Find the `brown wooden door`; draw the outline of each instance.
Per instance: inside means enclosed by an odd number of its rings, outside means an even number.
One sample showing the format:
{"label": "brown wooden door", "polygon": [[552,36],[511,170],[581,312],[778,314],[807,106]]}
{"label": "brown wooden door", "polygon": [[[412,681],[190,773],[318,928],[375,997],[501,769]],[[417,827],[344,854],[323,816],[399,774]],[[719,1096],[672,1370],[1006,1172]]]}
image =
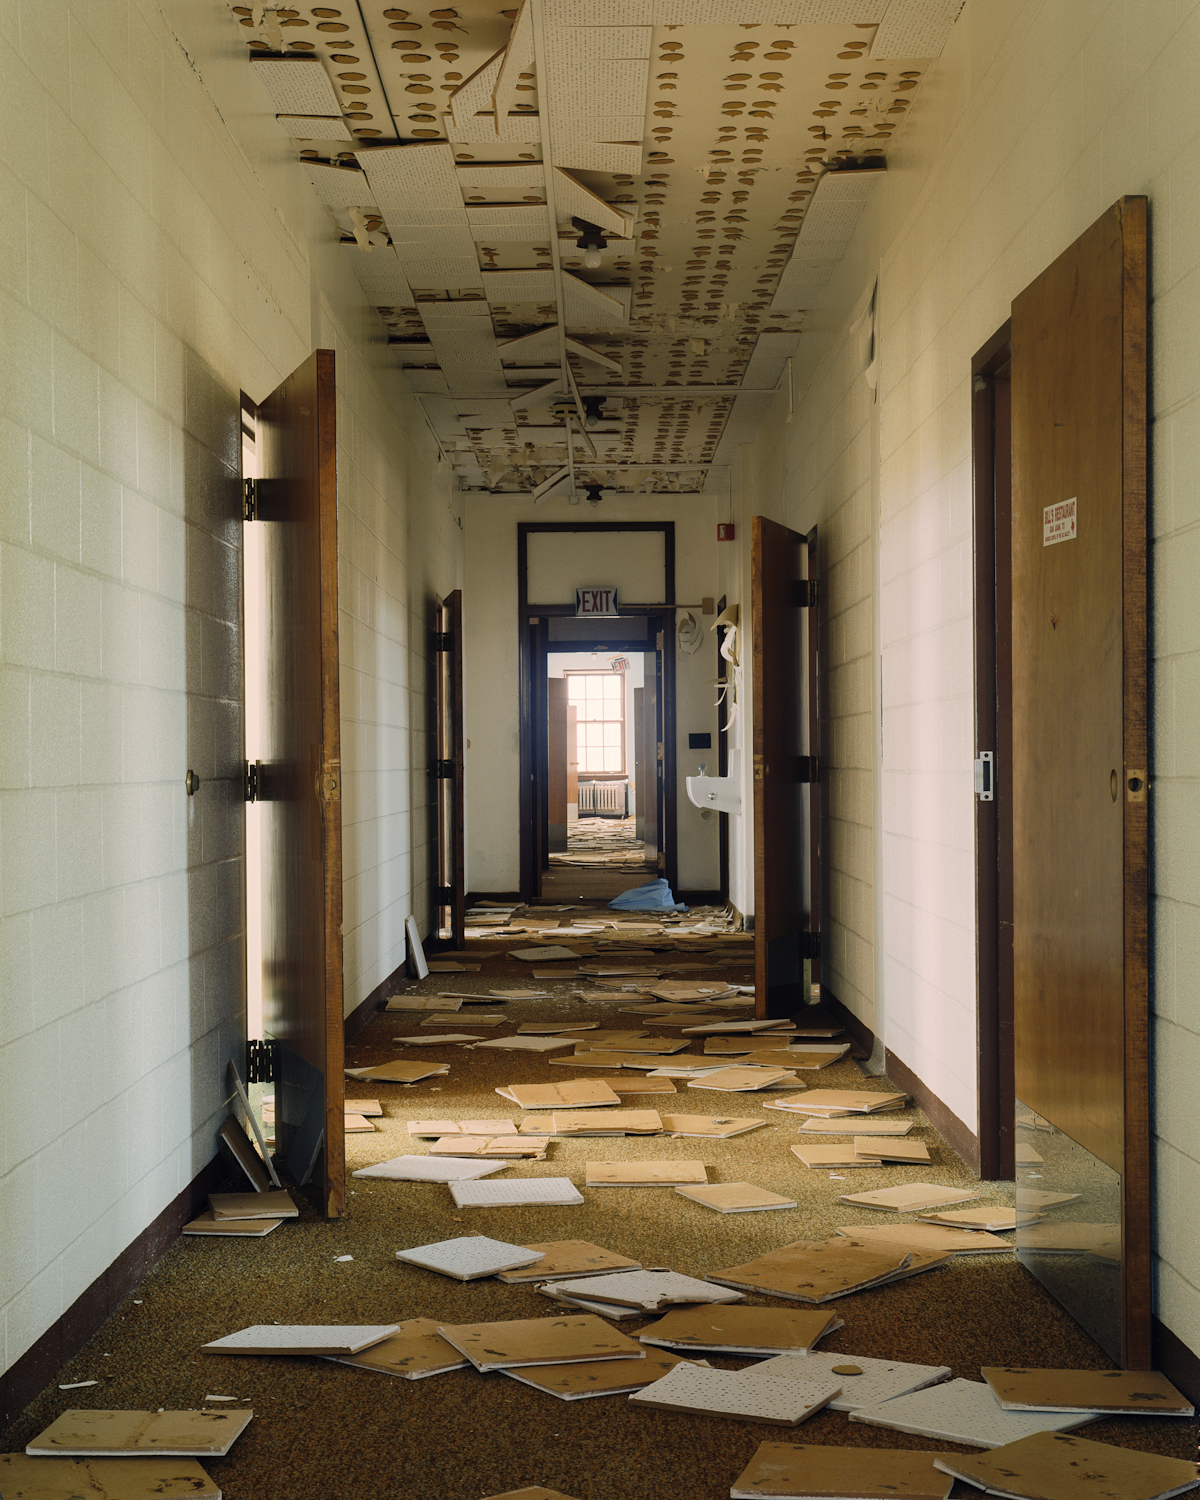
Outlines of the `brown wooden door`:
{"label": "brown wooden door", "polygon": [[640,842],[645,840],[646,781],[648,770],[645,758],[646,747],[644,693],[644,688],[634,688],[634,761],[635,795],[634,804],[636,837]]}
{"label": "brown wooden door", "polygon": [[662,847],[660,817],[662,772],[659,685],[658,653],[648,651],[644,653],[645,669],[642,697],[642,744],[641,765],[645,780],[644,801],[644,834],[645,859],[648,866],[658,864]]}
{"label": "brown wooden door", "polygon": [[568,827],[573,818],[572,809],[577,807],[578,795],[578,709],[573,705],[568,705],[567,710],[566,738],[567,750],[567,778],[566,791]]}
{"label": "brown wooden door", "polygon": [[444,599],[435,602],[436,702],[437,869],[433,929],[436,935],[448,929],[453,947],[460,948],[465,940],[465,762],[463,728],[463,643],[461,590],[455,590]]}
{"label": "brown wooden door", "polygon": [[1022,1253],[1022,1259],[1127,1368],[1150,1367],[1150,1296],[1147,942],[1146,415],[1146,199],[1126,198],[1116,204],[1014,301],[1012,321],[1012,673],[1015,1079],[1017,1100],[1054,1128],[1038,1188],[1076,1178],[1087,1196],[1070,1218],[1120,1225],[1119,1305],[1106,1312],[1093,1275],[1052,1283],[1053,1263],[1071,1258]]}
{"label": "brown wooden door", "polygon": [[263,996],[265,1033],[280,1042],[281,1074],[276,1086],[277,1153],[298,1178],[310,1167],[327,1216],[341,1215],[345,1196],[339,670],[337,592],[337,516],[334,352],[319,349],[285,380],[258,409],[259,494],[265,563],[265,674],[264,751],[261,780],[263,861]]}
{"label": "brown wooden door", "polygon": [[804,957],[809,945],[811,859],[805,786],[808,773],[806,725],[809,715],[805,618],[808,599],[806,540],[800,535],[763,517],[752,518],[752,577],[753,771],[754,809],[756,1014],[761,1017],[791,1015],[804,1001]]}
{"label": "brown wooden door", "polygon": [[561,852],[567,849],[567,783],[568,779],[567,730],[567,680],[559,676],[547,680],[547,767],[548,851]]}

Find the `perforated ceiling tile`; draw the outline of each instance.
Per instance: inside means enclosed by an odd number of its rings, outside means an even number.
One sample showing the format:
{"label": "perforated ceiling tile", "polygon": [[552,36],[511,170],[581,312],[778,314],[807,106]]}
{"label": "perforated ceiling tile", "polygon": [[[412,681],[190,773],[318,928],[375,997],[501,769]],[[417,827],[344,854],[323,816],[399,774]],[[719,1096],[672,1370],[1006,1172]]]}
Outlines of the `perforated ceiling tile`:
{"label": "perforated ceiling tile", "polygon": [[554,168],[553,185],[556,214],[560,222],[569,221],[572,216],[578,216],[603,229],[624,237],[629,235],[633,224],[633,217],[613,207],[563,169]]}
{"label": "perforated ceiling tile", "polygon": [[278,114],[276,118],[292,139],[300,141],[331,140],[348,143],[353,139],[340,114],[335,117]]}
{"label": "perforated ceiling tile", "polygon": [[560,67],[572,69],[586,67],[602,61],[625,60],[649,60],[652,55],[652,28],[648,26],[593,25],[546,28],[547,63],[551,72]]}
{"label": "perforated ceiling tile", "polygon": [[498,51],[463,82],[449,97],[451,111],[455,125],[459,127],[471,120],[478,112],[491,110],[493,92],[498,81],[504,57],[504,51]]}
{"label": "perforated ceiling tile", "polygon": [[461,192],[468,195],[473,192],[499,195],[510,191],[531,192],[544,188],[545,170],[541,163],[532,163],[481,163],[459,164],[456,169],[457,179]]}
{"label": "perforated ceiling tile", "polygon": [[343,245],[343,253],[352,263],[359,281],[371,304],[376,307],[407,307],[413,304],[413,295],[394,252],[389,247],[375,247],[369,253],[354,245]]}
{"label": "perforated ceiling tile", "polygon": [[394,202],[380,207],[387,221],[388,229],[396,239],[407,238],[404,232],[406,228],[462,228],[468,221],[463,207],[439,209],[415,207],[398,207]]}
{"label": "perforated ceiling tile", "polygon": [[782,272],[770,309],[772,315],[814,305],[850,239],[872,191],[884,174],[879,170],[847,172],[827,172],[819,180],[792,255]]}
{"label": "perforated ceiling tile", "polygon": [[[474,239],[463,214],[463,224],[438,226],[412,225],[393,228],[392,235],[396,252],[402,262],[427,260],[433,256],[443,256],[450,260],[474,260]],[[412,273],[405,271],[412,281]]]}
{"label": "perforated ceiling tile", "polygon": [[421,303],[418,310],[423,321],[428,329],[462,324],[477,326],[486,325],[490,332],[491,326],[488,306],[483,299],[471,300],[441,300]]}
{"label": "perforated ceiling tile", "polygon": [[563,275],[564,319],[567,325],[580,329],[621,325],[627,321],[628,314],[627,305],[619,298],[609,294],[608,290],[589,284],[564,271]]}
{"label": "perforated ceiling tile", "polygon": [[873,41],[870,55],[873,60],[932,58],[940,55],[950,31],[963,7],[964,0],[891,0]]}
{"label": "perforated ceiling tile", "polygon": [[641,170],[643,151],[642,144],[590,141],[579,137],[573,138],[557,132],[554,146],[554,159],[557,166],[571,170],[633,175]]}
{"label": "perforated ceiling tile", "polygon": [[343,210],[352,207],[376,206],[373,192],[365,174],[352,168],[343,168],[321,163],[306,163],[309,179],[322,203],[336,210]]}
{"label": "perforated ceiling tile", "polygon": [[567,335],[565,342],[568,353],[575,354],[588,363],[594,364],[615,373],[622,373],[624,367],[621,363],[587,344]]}
{"label": "perforated ceiling tile", "polygon": [[423,291],[433,289],[450,290],[480,287],[481,274],[477,259],[473,253],[470,257],[445,256],[434,259],[412,259],[402,258],[402,269],[412,288]]}
{"label": "perforated ceiling tile", "polygon": [[601,27],[624,26],[648,26],[653,24],[654,0],[546,0],[545,17],[547,26],[588,26]]}
{"label": "perforated ceiling tile", "polygon": [[555,280],[553,272],[547,269],[488,272],[483,274],[482,283],[489,303],[501,306],[511,303],[552,301],[555,296]]}
{"label": "perforated ceiling tile", "polygon": [[532,73],[534,62],[534,33],[531,0],[524,0],[514,23],[492,95],[492,104],[497,114],[506,115],[518,101],[518,92],[524,83],[523,76]]}
{"label": "perforated ceiling tile", "polygon": [[448,143],[433,142],[362,149],[357,155],[376,193],[375,201],[384,209],[393,205],[407,210],[418,209],[463,210],[462,199],[456,175],[453,149]]}
{"label": "perforated ceiling tile", "polygon": [[495,239],[519,240],[544,239],[550,234],[550,222],[547,209],[544,205],[468,205],[467,217],[476,240]]}
{"label": "perforated ceiling tile", "polygon": [[268,91],[277,113],[341,117],[341,106],[332,81],[319,57],[252,58],[251,66]]}
{"label": "perforated ceiling tile", "polygon": [[561,57],[549,67],[542,88],[543,106],[553,118],[560,117],[565,121],[578,121],[580,117],[626,115],[643,120],[650,64],[634,59],[603,60],[585,56],[568,59]]}
{"label": "perforated ceiling tile", "polygon": [[517,338],[502,341],[499,346],[502,359],[507,362],[534,362],[556,357],[559,352],[559,336],[557,327],[547,327]]}
{"label": "perforated ceiling tile", "polygon": [[870,24],[879,20],[887,9],[888,0],[654,0],[653,19],[657,26],[694,24],[711,25],[839,25]]}

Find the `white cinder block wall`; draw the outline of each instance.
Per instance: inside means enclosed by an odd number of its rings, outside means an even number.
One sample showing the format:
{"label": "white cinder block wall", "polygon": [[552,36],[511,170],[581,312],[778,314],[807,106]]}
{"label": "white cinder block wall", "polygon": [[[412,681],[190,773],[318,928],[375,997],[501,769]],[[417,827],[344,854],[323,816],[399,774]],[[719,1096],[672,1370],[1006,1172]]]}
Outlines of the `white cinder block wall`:
{"label": "white cinder block wall", "polygon": [[[1175,0],[968,0],[943,56],[931,69],[823,313],[812,315],[815,378],[790,429],[776,410],[760,432],[751,468],[759,475],[782,474],[782,507],[791,525],[831,524],[845,512],[844,554],[867,535],[855,498],[866,493],[860,459],[868,453],[860,386],[840,378],[837,328],[880,271],[881,368],[877,507],[879,650],[873,663],[882,673],[882,753],[869,761],[882,784],[880,919],[874,933],[883,980],[874,1015],[884,1040],[972,1130],[976,1125],[972,771],[973,744],[972,519],[970,460],[970,357],[1007,318],[1012,298],[1122,194],[1149,195],[1152,245],[1152,510],[1154,863],[1156,1314],[1193,1349],[1200,1348],[1200,1152],[1193,1127],[1200,1048],[1200,889],[1197,730],[1200,725],[1200,627],[1194,599],[1200,532],[1195,474],[1200,458],[1200,177],[1193,140],[1200,128],[1191,104],[1200,56],[1200,6]],[[858,763],[860,738],[834,733],[835,785]],[[851,902],[842,845],[834,837],[834,890]],[[845,701],[864,722],[870,703],[865,680]],[[847,615],[845,649],[862,637]],[[858,932],[853,907],[838,924]],[[769,489],[759,510],[781,507]]]}
{"label": "white cinder block wall", "polygon": [[[424,424],[383,375],[382,329],[362,298],[218,3],[170,5],[181,46],[154,0],[23,0],[0,8],[0,1016],[0,1356],[6,1369],[34,1344],[211,1158],[225,1103],[225,1060],[241,1057],[245,1032],[243,807],[237,785],[243,755],[239,388],[259,400],[317,345],[337,349],[344,681],[347,1008],[363,997],[400,962],[400,919],[422,899],[424,820],[423,684],[427,595],[457,586],[460,535]],[[191,801],[182,784],[190,766],[204,781]]]}

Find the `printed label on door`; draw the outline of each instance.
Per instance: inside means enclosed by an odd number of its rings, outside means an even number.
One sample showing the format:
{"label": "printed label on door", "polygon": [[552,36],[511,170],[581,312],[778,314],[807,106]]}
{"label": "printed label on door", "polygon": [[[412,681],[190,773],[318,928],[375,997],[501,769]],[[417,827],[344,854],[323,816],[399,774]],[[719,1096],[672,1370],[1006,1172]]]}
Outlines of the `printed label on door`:
{"label": "printed label on door", "polygon": [[1077,538],[1077,497],[1043,508],[1043,545],[1047,546]]}

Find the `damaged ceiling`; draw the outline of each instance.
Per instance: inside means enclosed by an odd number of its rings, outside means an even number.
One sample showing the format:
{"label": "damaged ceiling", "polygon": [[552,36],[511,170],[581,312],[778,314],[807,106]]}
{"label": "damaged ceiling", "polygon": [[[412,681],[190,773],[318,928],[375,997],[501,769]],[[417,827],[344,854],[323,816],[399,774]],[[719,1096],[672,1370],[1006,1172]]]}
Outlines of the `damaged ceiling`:
{"label": "damaged ceiling", "polygon": [[351,259],[365,295],[387,325],[389,345],[464,486],[571,500],[604,490],[705,490],[708,466],[726,462],[752,432],[885,164],[931,59],[941,52],[962,0],[526,0],[519,6],[476,0],[426,10],[364,0],[336,6],[230,6],[252,66]]}

